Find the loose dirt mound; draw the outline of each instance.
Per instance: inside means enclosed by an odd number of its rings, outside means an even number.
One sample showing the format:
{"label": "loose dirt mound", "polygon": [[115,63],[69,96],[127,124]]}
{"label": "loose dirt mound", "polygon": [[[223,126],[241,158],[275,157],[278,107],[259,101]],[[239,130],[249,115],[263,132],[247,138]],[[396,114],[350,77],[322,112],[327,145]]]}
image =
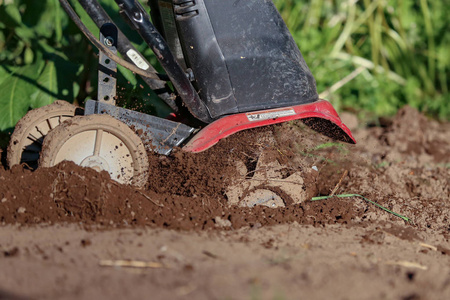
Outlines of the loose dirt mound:
{"label": "loose dirt mound", "polygon": [[[125,226],[146,225],[179,229],[235,228],[297,222],[303,224],[322,224],[341,223],[354,224],[367,221],[403,221],[359,199],[333,199],[314,202],[306,201],[281,208],[256,207],[246,208],[228,205],[227,188],[238,180],[251,180],[260,155],[283,166],[283,179],[296,172],[302,173],[306,183],[298,184],[298,193],[306,193],[309,198],[313,196],[346,193],[362,194],[394,211],[409,216],[420,229],[435,229],[449,234],[450,199],[449,172],[450,134],[449,125],[430,121],[413,109],[405,107],[387,127],[355,130],[358,146],[337,143],[310,130],[301,123],[295,122],[239,133],[223,141],[208,151],[198,154],[190,154],[177,150],[169,157],[150,155],[151,174],[147,190],[137,190],[110,180],[107,174],[79,167],[71,163],[63,163],[52,169],[39,169],[33,173],[17,166],[9,170],[0,170],[0,221],[4,223],[34,224],[41,223],[78,222],[108,226]],[[242,162],[246,168],[245,174],[240,174],[235,162]],[[270,184],[270,177],[265,184]]]}
{"label": "loose dirt mound", "polygon": [[[16,166],[11,171],[1,171],[0,178],[2,185],[0,192],[0,220],[5,224],[17,223],[22,224],[81,222],[85,224],[99,224],[107,226],[147,225],[178,229],[201,229],[227,227],[236,229],[245,226],[257,226],[279,224],[296,221],[307,224],[319,224],[349,221],[357,215],[353,210],[353,204],[329,202],[303,204],[276,209],[266,207],[244,208],[228,205],[224,196],[217,198],[205,195],[188,197],[183,195],[165,194],[158,194],[151,190],[143,191],[121,185],[109,179],[108,174],[78,167],[72,163],[65,162],[54,168],[37,170],[33,173]],[[191,193],[192,189],[186,188],[185,193]]]}

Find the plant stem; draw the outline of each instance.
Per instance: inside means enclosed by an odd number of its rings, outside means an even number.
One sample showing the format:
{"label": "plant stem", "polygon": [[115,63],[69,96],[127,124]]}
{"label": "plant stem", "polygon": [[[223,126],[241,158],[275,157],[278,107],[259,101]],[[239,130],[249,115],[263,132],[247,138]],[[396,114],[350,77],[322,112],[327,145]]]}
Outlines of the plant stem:
{"label": "plant stem", "polygon": [[314,197],[310,200],[313,201],[326,200],[334,197],[341,198],[359,197],[372,204],[380,208],[385,211],[394,215],[402,219],[407,222],[411,222],[411,219],[405,216],[404,216],[392,211],[385,207],[375,202],[370,200],[363,196],[358,194],[342,194],[340,195],[326,196]]}

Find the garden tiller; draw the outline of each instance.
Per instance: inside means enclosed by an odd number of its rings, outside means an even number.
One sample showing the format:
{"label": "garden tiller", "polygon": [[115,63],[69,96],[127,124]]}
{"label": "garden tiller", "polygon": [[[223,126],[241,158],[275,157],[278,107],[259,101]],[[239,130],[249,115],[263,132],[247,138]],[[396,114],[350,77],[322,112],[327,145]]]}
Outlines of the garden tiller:
{"label": "garden tiller", "polygon": [[[307,124],[345,142],[353,143],[354,139],[329,102],[319,99],[316,89],[315,80],[280,15],[271,0],[149,0],[151,18],[137,0],[115,0],[123,17],[153,51],[166,74],[158,74],[155,69],[118,28],[96,0],[77,0],[100,29],[100,38],[93,36],[82,22],[67,0],[60,0],[62,7],[85,35],[99,50],[98,99],[86,101],[84,112],[67,102],[57,101],[51,105],[30,111],[18,124],[12,137],[8,153],[9,166],[24,162],[31,168],[53,166],[66,159],[80,165],[106,171],[117,181],[143,187],[149,175],[147,151],[151,149],[167,156],[175,146],[187,151],[198,152],[208,149],[221,139],[241,130],[301,119]],[[117,63],[139,75],[174,112],[170,120],[115,106]]]}

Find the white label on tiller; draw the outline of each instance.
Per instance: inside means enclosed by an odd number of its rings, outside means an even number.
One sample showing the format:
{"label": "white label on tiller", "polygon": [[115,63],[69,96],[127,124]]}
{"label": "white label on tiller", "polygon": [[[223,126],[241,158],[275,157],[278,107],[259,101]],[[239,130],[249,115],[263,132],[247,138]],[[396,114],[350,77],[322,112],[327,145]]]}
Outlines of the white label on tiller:
{"label": "white label on tiller", "polygon": [[126,54],[132,61],[135,65],[141,69],[146,70],[150,67],[149,66],[143,59],[135,50],[131,49],[127,51]]}
{"label": "white label on tiller", "polygon": [[271,119],[274,119],[282,117],[291,116],[296,114],[294,110],[295,109],[290,108],[288,109],[274,110],[263,112],[248,113],[246,114],[249,121],[259,121]]}

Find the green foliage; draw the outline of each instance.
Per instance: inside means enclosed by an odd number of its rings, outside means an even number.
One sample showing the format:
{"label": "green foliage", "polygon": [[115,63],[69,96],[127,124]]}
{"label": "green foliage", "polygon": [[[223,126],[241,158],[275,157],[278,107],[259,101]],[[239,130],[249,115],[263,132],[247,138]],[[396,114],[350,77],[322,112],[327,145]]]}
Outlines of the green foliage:
{"label": "green foliage", "polygon": [[[58,0],[0,0],[0,130],[11,131],[18,120],[30,109],[39,107],[49,104],[58,99],[81,103],[88,98],[96,98],[97,74],[97,65],[96,50],[90,45],[61,8]],[[167,113],[167,108],[160,102],[142,100],[156,97],[141,79],[136,79],[131,72],[119,66],[118,84],[120,87],[120,104],[149,112],[162,114]],[[133,41],[139,41],[138,35],[126,26],[119,16],[114,0],[101,0],[102,6],[117,20],[118,24]],[[95,24],[83,10],[77,1],[72,1],[77,12],[90,30],[97,36],[99,31]],[[151,55],[144,45],[137,44],[145,55]]]}
{"label": "green foliage", "polygon": [[450,24],[447,19],[450,14],[450,6],[443,1],[429,0],[354,0],[342,1],[322,0],[318,1],[292,0],[274,0],[299,46],[316,79],[319,92],[338,108],[369,112],[375,115],[390,115],[396,112],[399,107],[408,104],[441,119],[450,119],[450,96],[449,92],[450,58]]}
{"label": "green foliage", "polygon": [[0,91],[0,129],[4,130],[13,127],[18,120],[26,113],[29,108],[34,108],[49,104],[58,99],[65,99],[72,102],[79,91],[79,85],[77,79],[81,68],[64,53],[64,48],[68,48],[70,43],[68,39],[63,39],[63,28],[67,25],[68,21],[60,7],[58,0],[28,1],[23,0],[5,1],[0,5]]}
{"label": "green foliage", "polygon": [[[316,1],[294,0],[274,0],[306,59],[316,79],[319,91],[338,108],[370,113],[374,116],[393,114],[401,105],[408,104],[442,119],[450,118],[449,84],[450,72],[450,30],[447,18],[450,13],[450,6],[438,0],[352,0],[344,1],[320,0]],[[89,98],[96,98],[96,51],[72,23],[60,7],[58,0],[0,0],[0,131],[11,131],[17,121],[31,108],[39,107],[60,99],[81,103]],[[120,105],[157,114],[167,114],[168,108],[157,101],[152,92],[141,79],[137,78],[129,71],[119,67]],[[128,28],[119,16],[114,0],[99,0],[102,5],[139,50],[153,62],[154,58],[145,44],[141,43],[136,33]],[[71,1],[80,17],[94,34],[98,34],[98,29],[76,1]]]}

